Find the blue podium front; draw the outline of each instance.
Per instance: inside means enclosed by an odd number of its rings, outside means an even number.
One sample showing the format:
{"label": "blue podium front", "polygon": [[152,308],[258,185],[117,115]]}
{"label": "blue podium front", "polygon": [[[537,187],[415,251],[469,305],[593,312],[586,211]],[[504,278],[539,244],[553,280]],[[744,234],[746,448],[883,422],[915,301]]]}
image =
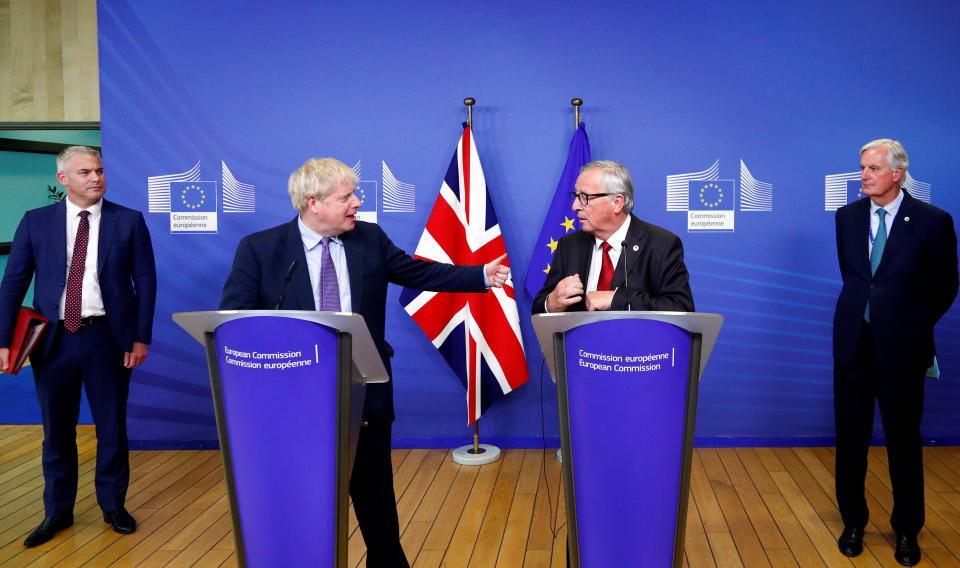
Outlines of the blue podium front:
{"label": "blue podium front", "polygon": [[360,424],[365,383],[389,380],[362,317],[356,314],[304,311],[250,311],[174,313],[174,320],[205,345],[225,476],[230,502],[240,567],[343,567],[347,566],[348,489]]}
{"label": "blue podium front", "polygon": [[239,528],[241,532],[247,566],[332,566],[335,557],[337,506],[337,466],[338,338],[335,330],[307,321],[273,317],[235,319],[218,327],[215,334],[222,403]]}
{"label": "blue podium front", "polygon": [[601,568],[611,566],[681,566],[693,441],[698,381],[722,323],[722,315],[650,312],[591,313],[534,315],[533,322],[553,376],[557,383],[567,515],[569,565],[573,568]]}

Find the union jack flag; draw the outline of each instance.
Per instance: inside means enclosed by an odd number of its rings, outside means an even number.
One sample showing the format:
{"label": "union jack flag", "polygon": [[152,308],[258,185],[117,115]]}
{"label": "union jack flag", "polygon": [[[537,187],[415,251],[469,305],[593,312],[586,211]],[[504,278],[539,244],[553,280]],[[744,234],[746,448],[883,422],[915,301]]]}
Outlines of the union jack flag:
{"label": "union jack flag", "polygon": [[[512,278],[501,288],[492,288],[483,293],[443,293],[403,289],[400,302],[446,360],[467,390],[468,426],[472,425],[491,404],[527,381],[528,377]],[[506,249],[481,166],[470,127],[466,125],[444,179],[437,199],[415,252],[416,258],[460,265],[486,264],[504,254]]]}

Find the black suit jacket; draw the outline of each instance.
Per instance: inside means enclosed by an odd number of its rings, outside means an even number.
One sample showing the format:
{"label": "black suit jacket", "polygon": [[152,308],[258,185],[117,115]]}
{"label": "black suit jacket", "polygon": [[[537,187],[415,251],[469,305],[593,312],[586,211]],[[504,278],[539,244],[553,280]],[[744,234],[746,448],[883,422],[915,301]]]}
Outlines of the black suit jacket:
{"label": "black suit jacket", "polygon": [[[358,221],[354,229],[339,235],[343,242],[350,279],[352,311],[363,316],[388,372],[393,350],[384,338],[387,283],[393,283],[415,289],[454,292],[485,292],[482,266],[465,267],[414,259],[395,246],[377,224]],[[224,286],[220,309],[273,309],[284,285],[283,281],[292,262],[297,260],[297,266],[284,294],[280,309],[316,310],[302,239],[296,217],[291,222],[246,236],[239,243],[232,269]],[[370,384],[366,390],[364,419],[389,424],[394,418],[392,380],[386,383]]]}
{"label": "black suit jacket", "polygon": [[848,364],[854,360],[868,300],[871,307],[871,333],[876,365],[892,373],[930,365],[935,352],[933,329],[936,323],[952,304],[958,292],[957,240],[951,216],[944,211],[914,198],[904,191],[904,197],[894,221],[876,275],[871,275],[868,247],[870,215],[870,199],[864,198],[840,208],[835,215],[837,248],[843,285],[836,306],[834,319],[833,352],[837,363]]}
{"label": "black suit jacket", "polygon": [[[134,342],[151,343],[156,294],[156,278],[154,256],[148,229],[140,212],[103,200],[98,241],[98,278],[110,333],[119,347],[129,353]],[[28,211],[21,221],[16,232],[0,292],[0,346],[9,346],[18,311],[31,280],[35,275],[34,308],[50,321],[37,347],[40,354],[47,355],[51,349],[59,316],[59,302],[66,284],[68,268],[66,262],[66,206],[63,202]]]}
{"label": "black suit jacket", "polygon": [[[615,270],[611,286],[616,290],[611,306],[611,310],[644,310],[693,312],[695,308],[689,284],[689,275],[685,266],[682,244],[678,237],[665,229],[645,222],[631,215],[625,244]],[[585,286],[595,238],[592,234],[580,230],[560,239],[543,287],[534,299],[532,309],[534,314],[545,312],[545,299],[563,278],[578,273]],[[569,307],[567,311],[586,311],[585,299]],[[628,278],[623,277],[626,265]]]}

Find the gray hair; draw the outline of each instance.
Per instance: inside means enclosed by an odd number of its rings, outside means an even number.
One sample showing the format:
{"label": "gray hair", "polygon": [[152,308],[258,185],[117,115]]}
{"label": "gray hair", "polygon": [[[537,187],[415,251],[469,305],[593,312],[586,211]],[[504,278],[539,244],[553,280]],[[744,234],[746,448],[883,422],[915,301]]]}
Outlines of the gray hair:
{"label": "gray hair", "polygon": [[358,181],[356,173],[345,164],[333,158],[312,158],[291,174],[288,183],[288,190],[293,205],[299,212],[307,209],[307,199],[311,197],[318,200],[322,200],[346,181],[355,185]]}
{"label": "gray hair", "polygon": [[624,210],[628,213],[632,212],[634,201],[634,190],[631,177],[627,169],[621,164],[613,161],[605,160],[589,162],[580,168],[580,173],[595,169],[599,169],[603,171],[603,186],[606,193],[617,194],[622,194],[625,200],[624,205]]}
{"label": "gray hair", "polygon": [[906,152],[902,144],[898,141],[890,139],[878,139],[867,143],[861,148],[860,152],[861,156],[865,151],[876,148],[886,148],[888,151],[888,162],[891,172],[897,168],[903,168],[904,178],[909,165],[909,160]]}
{"label": "gray hair", "polygon": [[101,153],[97,150],[87,146],[68,146],[59,153],[56,159],[56,163],[58,172],[66,173],[72,158],[79,155],[87,155],[92,156],[98,159],[101,159]]}

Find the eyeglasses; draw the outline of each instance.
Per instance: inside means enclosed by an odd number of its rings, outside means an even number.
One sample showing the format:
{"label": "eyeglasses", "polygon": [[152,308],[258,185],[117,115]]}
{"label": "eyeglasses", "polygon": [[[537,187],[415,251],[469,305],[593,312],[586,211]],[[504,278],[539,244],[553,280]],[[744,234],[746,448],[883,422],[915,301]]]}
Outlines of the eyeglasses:
{"label": "eyeglasses", "polygon": [[595,193],[591,194],[585,193],[570,192],[571,199],[577,198],[582,206],[588,206],[591,198],[615,195],[617,194],[612,193]]}

